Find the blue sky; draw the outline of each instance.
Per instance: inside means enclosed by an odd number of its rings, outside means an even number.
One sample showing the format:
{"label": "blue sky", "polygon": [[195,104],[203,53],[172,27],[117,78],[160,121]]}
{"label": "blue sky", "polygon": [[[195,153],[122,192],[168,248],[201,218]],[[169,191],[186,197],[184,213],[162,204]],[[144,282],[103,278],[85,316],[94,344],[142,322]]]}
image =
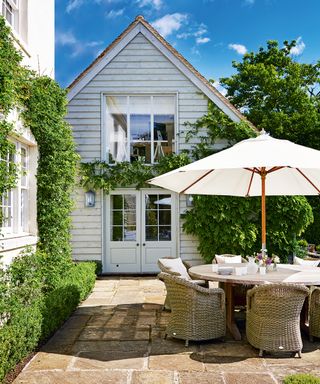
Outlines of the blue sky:
{"label": "blue sky", "polygon": [[320,59],[320,30],[319,26],[320,0],[155,0],[56,0],[56,79],[64,88],[95,59],[94,58],[107,46],[140,14],[149,22],[193,65],[207,78],[217,80],[224,76],[230,76],[233,72],[232,61],[241,61],[243,54],[247,51],[257,51],[260,46],[265,46],[268,39],[277,40],[281,43],[285,40],[297,40],[298,44],[292,54],[298,62],[314,63]]}

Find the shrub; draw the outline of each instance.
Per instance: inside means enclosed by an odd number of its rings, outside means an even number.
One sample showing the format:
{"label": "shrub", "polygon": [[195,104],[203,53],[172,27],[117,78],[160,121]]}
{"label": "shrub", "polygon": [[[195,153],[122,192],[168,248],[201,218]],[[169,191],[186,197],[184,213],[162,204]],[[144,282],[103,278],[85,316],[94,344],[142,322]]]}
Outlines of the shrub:
{"label": "shrub", "polygon": [[[94,286],[96,264],[92,262],[78,263],[71,263],[65,274],[58,276],[58,270],[48,267],[48,257],[42,252],[33,253],[29,251],[14,260],[8,270],[0,269],[0,382],[8,371],[12,369],[16,364],[36,347],[39,342],[49,336],[70,316],[81,300],[85,299]],[[49,270],[56,274],[48,281],[46,274]]]}
{"label": "shrub", "polygon": [[285,377],[283,383],[286,384],[320,384],[320,378],[309,374],[296,374],[292,375]]}
{"label": "shrub", "polygon": [[42,313],[43,321],[41,338],[45,339],[60,326],[70,315],[81,301],[87,297],[94,285],[96,276],[95,274],[96,264],[93,262],[85,262],[81,263],[72,264],[72,265],[65,275],[61,277],[56,286],[50,289],[45,296],[42,309]]}

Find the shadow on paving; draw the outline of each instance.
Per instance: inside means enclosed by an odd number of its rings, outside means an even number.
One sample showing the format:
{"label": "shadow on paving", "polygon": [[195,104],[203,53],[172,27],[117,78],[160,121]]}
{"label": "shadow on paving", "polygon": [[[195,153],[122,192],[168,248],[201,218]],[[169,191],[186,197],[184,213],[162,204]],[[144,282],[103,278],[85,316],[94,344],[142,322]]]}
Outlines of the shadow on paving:
{"label": "shadow on paving", "polygon": [[185,347],[183,340],[169,338],[164,340],[165,332],[171,313],[163,310],[165,292],[163,283],[153,278],[130,277],[124,278],[108,277],[97,281],[95,289],[88,299],[78,307],[74,313],[24,369],[14,383],[20,384],[57,383],[105,383],[146,384],[171,383],[188,384],[196,382],[200,384],[216,383],[221,384],[280,383],[286,374],[305,372],[320,375],[319,361],[320,357],[320,341],[311,343],[304,337],[303,359],[293,358],[288,354],[267,355],[263,358],[258,358],[258,351],[247,343],[245,337],[245,311],[241,311],[236,314],[237,322],[243,337],[243,341],[234,341],[228,333],[223,341],[219,339],[202,342],[190,342],[189,347]]}

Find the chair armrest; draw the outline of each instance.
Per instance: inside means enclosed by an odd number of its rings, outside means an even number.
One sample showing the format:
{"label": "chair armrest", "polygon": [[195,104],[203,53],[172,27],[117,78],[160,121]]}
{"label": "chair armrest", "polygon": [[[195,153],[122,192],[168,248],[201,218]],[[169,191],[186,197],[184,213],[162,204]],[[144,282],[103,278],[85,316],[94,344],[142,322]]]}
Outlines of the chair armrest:
{"label": "chair armrest", "polygon": [[247,298],[246,302],[247,300],[247,310],[249,311],[251,308],[252,299],[254,295],[254,289],[251,289],[247,291],[246,300]]}
{"label": "chair armrest", "polygon": [[195,266],[199,265],[203,265],[205,262],[202,260],[182,260],[183,263],[187,269],[187,270],[192,267]]}

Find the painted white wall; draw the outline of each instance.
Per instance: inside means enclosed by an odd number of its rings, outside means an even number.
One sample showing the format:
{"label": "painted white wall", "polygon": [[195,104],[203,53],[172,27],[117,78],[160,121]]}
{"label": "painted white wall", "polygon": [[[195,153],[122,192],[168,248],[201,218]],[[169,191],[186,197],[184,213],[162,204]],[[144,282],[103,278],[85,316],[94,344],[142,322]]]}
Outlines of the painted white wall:
{"label": "painted white wall", "polygon": [[54,0],[28,0],[28,16],[27,20],[28,26],[28,39],[27,43],[31,56],[28,63],[30,67],[40,72],[41,75],[47,75],[54,78],[54,52],[55,54],[54,45]]}

